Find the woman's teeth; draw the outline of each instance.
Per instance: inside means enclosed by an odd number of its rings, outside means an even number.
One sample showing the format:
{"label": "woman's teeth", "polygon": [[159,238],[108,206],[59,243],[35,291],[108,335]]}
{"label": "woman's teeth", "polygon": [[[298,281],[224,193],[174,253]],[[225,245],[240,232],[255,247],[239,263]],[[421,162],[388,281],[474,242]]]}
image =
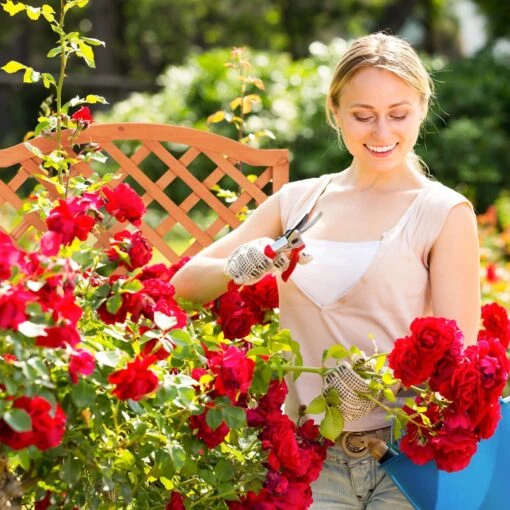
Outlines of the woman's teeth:
{"label": "woman's teeth", "polygon": [[394,145],[382,146],[374,146],[366,145],[367,148],[373,152],[381,153],[388,152],[392,150],[396,147],[397,143],[392,144]]}

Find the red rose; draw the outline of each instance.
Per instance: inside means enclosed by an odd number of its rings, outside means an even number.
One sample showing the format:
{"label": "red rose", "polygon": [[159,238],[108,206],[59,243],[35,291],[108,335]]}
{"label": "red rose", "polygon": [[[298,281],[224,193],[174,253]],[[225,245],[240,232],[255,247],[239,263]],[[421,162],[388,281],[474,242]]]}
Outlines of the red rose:
{"label": "red rose", "polygon": [[480,402],[481,398],[480,381],[480,374],[473,362],[466,360],[456,368],[452,374],[451,381],[451,395],[455,409],[461,412],[467,412]]}
{"label": "red rose", "polygon": [[499,281],[501,279],[498,277],[497,270],[497,266],[493,263],[491,263],[487,265],[486,270],[486,278],[489,283],[495,283]]}
{"label": "red rose", "polygon": [[52,209],[46,221],[49,231],[55,232],[61,235],[61,244],[68,245],[76,238],[81,240],[85,240],[96,222],[95,218],[87,214],[88,210],[81,201],[79,197],[74,197],[66,200],[59,200],[59,205]]}
{"label": "red rose", "polygon": [[127,230],[123,230],[115,234],[110,242],[110,247],[106,252],[111,261],[118,261],[130,271],[132,271],[147,264],[152,259],[152,245],[143,237],[141,232],[137,231],[133,233]]}
{"label": "red rose", "polygon": [[297,443],[295,434],[296,426],[289,418],[280,411],[275,410],[267,413],[267,426],[263,433],[263,439],[266,445],[271,448],[271,452],[281,466],[291,471],[295,471],[299,469],[300,459],[299,448]]}
{"label": "red rose", "polygon": [[283,496],[286,492],[289,486],[289,482],[287,478],[283,475],[277,471],[269,470],[266,476],[266,479],[264,485],[266,489],[276,496]]}
{"label": "red rose", "polygon": [[138,358],[134,361],[128,364],[126,368],[113,373],[108,377],[108,381],[116,386],[112,393],[122,400],[130,399],[135,400],[139,400],[144,396],[154,391],[158,385],[158,379],[155,373],[147,368],[152,362],[154,358],[150,357]]}
{"label": "red rose", "polygon": [[250,387],[253,375],[255,365],[254,361],[246,357],[246,353],[234,346],[231,346],[226,349],[219,352],[208,352],[208,365],[211,370],[216,376],[214,384],[217,392],[221,395],[227,395],[234,403],[237,399],[239,394],[245,394]]}
{"label": "red rose", "polygon": [[257,322],[255,317],[249,307],[242,307],[231,311],[225,311],[219,316],[218,320],[225,338],[230,339],[241,339],[247,336],[251,331],[251,327]]}
{"label": "red rose", "polygon": [[193,415],[189,417],[188,423],[192,429],[198,429],[196,434],[198,438],[204,442],[210,449],[214,448],[223,442],[230,429],[223,420],[215,430],[210,428],[206,421],[206,416],[209,409],[206,409],[206,411],[199,415]]}
{"label": "red rose", "polygon": [[431,389],[440,393],[444,397],[450,400],[452,399],[451,392],[451,377],[456,367],[458,366],[462,359],[463,353],[462,354],[463,349],[462,344],[458,341],[454,341],[443,357],[436,363],[434,371],[430,378],[429,383]]}
{"label": "red rose", "polygon": [[278,302],[279,298],[275,275],[266,275],[263,279],[253,285],[243,286],[239,293],[244,303],[252,312],[258,323],[263,323],[265,312],[278,307]]}
{"label": "red rose", "polygon": [[419,355],[428,357],[427,363],[435,364],[448,350],[453,342],[457,342],[462,343],[463,336],[461,332],[454,321],[438,317],[427,317],[416,319],[412,322],[410,328],[413,343]]}
{"label": "red rose", "polygon": [[188,318],[186,312],[183,311],[172,298],[160,298],[157,302],[154,308],[154,312],[160,312],[168,317],[171,317],[175,319],[175,324],[169,328],[171,329],[179,329],[185,327],[187,323]]}
{"label": "red rose", "polygon": [[40,347],[57,348],[64,348],[68,345],[73,347],[81,341],[81,338],[79,333],[75,326],[69,325],[59,326],[45,328],[46,336],[37,336],[35,344]]}
{"label": "red rose", "polygon": [[51,492],[47,491],[44,498],[36,502],[35,501],[35,505],[34,510],[47,510],[51,505]]}
{"label": "red rose", "polygon": [[272,380],[265,395],[260,398],[259,403],[259,407],[265,411],[276,410],[281,409],[282,406],[288,393],[288,389],[286,383],[284,379],[280,381],[276,380]]}
{"label": "red rose", "polygon": [[404,386],[409,387],[413,385],[417,385],[422,383],[428,379],[434,370],[434,365],[425,357],[418,352],[411,336],[395,340],[394,346],[388,357],[388,362],[390,367],[393,371],[395,377],[401,380]]}
{"label": "red rose", "polygon": [[79,349],[72,354],[68,369],[72,381],[75,385],[78,381],[78,375],[88,375],[92,374],[95,368],[95,360],[92,354],[88,351]]}
{"label": "red rose", "polygon": [[83,106],[77,110],[71,117],[73,121],[87,125],[93,122],[94,122],[94,120],[91,113],[90,108],[86,106]]}
{"label": "red rose", "polygon": [[174,491],[171,492],[171,496],[169,501],[165,508],[165,510],[185,510],[184,501],[184,497],[178,492],[174,490]]}
{"label": "red rose", "polygon": [[24,254],[15,247],[11,239],[7,234],[0,232],[0,281],[10,278],[13,267],[19,266]]}
{"label": "red rose", "polygon": [[137,226],[141,226],[141,218],[146,211],[145,205],[138,194],[128,185],[124,183],[120,183],[114,190],[108,187],[103,187],[103,192],[106,198],[106,210],[120,222],[128,221]]}
{"label": "red rose", "polygon": [[481,421],[477,424],[476,431],[481,439],[487,439],[491,437],[495,432],[499,422],[501,418],[501,406],[498,402],[494,404],[486,407],[485,406],[483,415]]}
{"label": "red rose", "polygon": [[453,431],[449,430],[447,431],[439,431],[437,435],[430,439],[433,446],[435,459],[438,469],[450,472],[458,471],[464,469],[469,463],[473,455],[476,453],[478,440],[476,436],[473,432],[466,430]]}
{"label": "red rose", "polygon": [[510,344],[510,322],[505,308],[496,303],[490,303],[492,304],[487,304],[482,307],[482,321],[484,326],[489,334],[490,335],[498,338],[502,345],[506,348],[508,348]]}
{"label": "red rose", "polygon": [[25,312],[26,305],[34,300],[34,295],[31,293],[18,286],[7,290],[6,293],[0,296],[0,329],[10,329],[17,331],[19,324],[27,320],[28,316]]}
{"label": "red rose", "polygon": [[31,419],[31,430],[26,432],[16,432],[9,427],[3,420],[0,420],[0,441],[15,450],[19,450],[32,445],[36,446],[39,450],[46,450],[58,446],[61,441],[65,431],[66,417],[64,412],[57,403],[55,411],[49,402],[43,398],[38,396],[30,398],[28,397],[20,397],[15,400],[13,404],[15,408],[25,410]]}

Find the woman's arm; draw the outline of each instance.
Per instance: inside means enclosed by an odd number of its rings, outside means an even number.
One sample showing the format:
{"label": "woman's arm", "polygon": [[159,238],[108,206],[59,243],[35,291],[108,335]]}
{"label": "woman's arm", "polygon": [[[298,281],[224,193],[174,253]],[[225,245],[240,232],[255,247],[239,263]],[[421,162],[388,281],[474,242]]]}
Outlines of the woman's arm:
{"label": "woman's arm", "polygon": [[278,195],[274,194],[263,203],[240,226],[201,251],[176,273],[171,282],[176,288],[176,296],[198,303],[206,303],[216,298],[226,291],[229,279],[224,273],[225,261],[231,253],[242,244],[261,237],[267,237],[274,239],[282,234],[280,208]]}
{"label": "woman's arm", "polygon": [[465,345],[475,344],[479,328],[481,303],[480,290],[480,277],[479,244],[477,230],[476,218],[468,204],[459,204],[450,211],[443,228],[431,251],[430,260],[430,271],[433,311],[434,315],[456,320],[457,324],[463,332]]}

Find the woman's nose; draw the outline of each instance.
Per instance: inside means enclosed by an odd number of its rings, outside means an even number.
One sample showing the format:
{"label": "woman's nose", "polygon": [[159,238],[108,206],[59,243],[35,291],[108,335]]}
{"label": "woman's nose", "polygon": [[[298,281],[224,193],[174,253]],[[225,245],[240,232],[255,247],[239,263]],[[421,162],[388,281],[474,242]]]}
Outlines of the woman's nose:
{"label": "woman's nose", "polygon": [[381,118],[376,121],[376,122],[374,126],[375,134],[379,140],[385,141],[390,130],[389,131],[389,126],[385,118]]}

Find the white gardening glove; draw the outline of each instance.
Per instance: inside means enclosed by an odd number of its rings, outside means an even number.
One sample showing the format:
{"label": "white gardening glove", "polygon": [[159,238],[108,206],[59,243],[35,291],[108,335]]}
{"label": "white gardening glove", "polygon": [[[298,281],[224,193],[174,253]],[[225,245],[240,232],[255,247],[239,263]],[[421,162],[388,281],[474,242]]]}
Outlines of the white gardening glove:
{"label": "white gardening glove", "polygon": [[370,394],[376,399],[382,402],[384,399],[384,395],[382,391],[376,392],[369,387],[368,381],[364,379],[354,371],[349,363],[344,362],[332,371],[327,373],[324,380],[324,395],[331,388],[335,388],[341,401],[336,407],[340,410],[346,422],[355,421],[371,413],[377,404],[368,398],[360,397],[357,393]]}
{"label": "white gardening glove", "polygon": [[276,270],[283,271],[289,266],[289,259],[283,254],[278,254],[274,260],[266,256],[264,252],[266,246],[271,245],[274,241],[273,239],[266,237],[264,238],[259,238],[241,245],[228,257],[224,270],[225,274],[231,278],[237,285],[251,285],[256,283],[266,275],[275,272]]}

